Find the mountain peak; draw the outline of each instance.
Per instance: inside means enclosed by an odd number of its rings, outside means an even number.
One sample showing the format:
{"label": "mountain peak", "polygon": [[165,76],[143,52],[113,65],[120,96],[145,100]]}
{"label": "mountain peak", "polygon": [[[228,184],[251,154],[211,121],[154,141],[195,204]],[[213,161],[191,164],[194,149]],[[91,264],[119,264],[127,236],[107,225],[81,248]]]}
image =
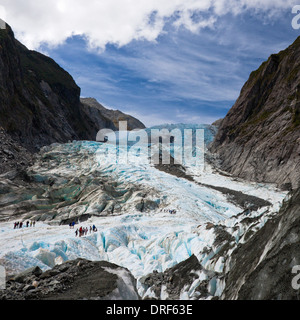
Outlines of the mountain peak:
{"label": "mountain peak", "polygon": [[113,123],[112,129],[118,130],[119,128],[119,122],[122,121],[127,121],[128,130],[139,129],[143,129],[146,127],[145,126],[142,122],[135,118],[118,110],[114,110],[108,109],[101,104],[94,98],[80,98],[81,102],[88,113],[93,112],[93,113],[98,112],[96,111],[101,112],[102,116]]}

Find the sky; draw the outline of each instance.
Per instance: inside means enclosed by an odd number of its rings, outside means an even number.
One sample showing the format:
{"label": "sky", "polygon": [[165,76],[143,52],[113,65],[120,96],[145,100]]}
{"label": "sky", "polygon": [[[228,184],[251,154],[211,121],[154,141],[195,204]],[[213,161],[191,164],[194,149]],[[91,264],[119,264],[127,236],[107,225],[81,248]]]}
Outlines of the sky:
{"label": "sky", "polygon": [[168,123],[210,123],[225,116],[238,97],[241,89],[252,71],[257,69],[270,55],[286,48],[300,35],[300,29],[292,28],[292,21],[297,15],[291,11],[298,2],[293,0],[42,0],[0,0],[0,16],[13,28],[16,38],[30,49],[39,51],[51,57],[62,67],[71,74],[80,88],[82,97],[92,97],[108,108],[121,110],[138,118],[147,126]]}

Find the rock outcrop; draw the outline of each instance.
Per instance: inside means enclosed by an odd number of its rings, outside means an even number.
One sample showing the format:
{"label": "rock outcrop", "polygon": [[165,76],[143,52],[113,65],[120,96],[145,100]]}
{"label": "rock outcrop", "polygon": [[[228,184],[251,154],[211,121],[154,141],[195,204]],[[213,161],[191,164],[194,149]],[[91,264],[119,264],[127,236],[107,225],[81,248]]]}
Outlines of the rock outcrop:
{"label": "rock outcrop", "polygon": [[32,165],[34,157],[32,153],[30,152],[19,143],[16,141],[2,129],[0,129],[0,175],[6,172],[13,171],[22,171],[30,165]]}
{"label": "rock outcrop", "polygon": [[195,255],[191,255],[193,256],[169,269],[162,273],[155,271],[139,280],[145,291],[144,299],[171,300],[188,299],[192,297],[199,299],[211,298],[215,293],[215,289],[213,284],[216,280],[216,273],[212,271],[206,270],[202,267]]}
{"label": "rock outcrop", "polygon": [[277,183],[279,187],[286,189],[297,188],[300,180],[300,58],[300,36],[292,45],[285,50],[273,55],[255,71],[251,73],[249,79],[244,86],[238,99],[225,118],[221,121],[218,133],[210,148],[211,152],[219,155],[219,164],[222,169],[236,176],[250,180],[261,182]]}
{"label": "rock outcrop", "polygon": [[136,281],[129,271],[126,269],[105,261],[96,261],[94,262],[83,259],[76,259],[65,263],[61,265],[57,265],[53,268],[44,272],[38,267],[34,267],[16,275],[7,277],[6,286],[6,290],[0,290],[0,300],[111,300],[139,300],[140,298],[136,290]]}

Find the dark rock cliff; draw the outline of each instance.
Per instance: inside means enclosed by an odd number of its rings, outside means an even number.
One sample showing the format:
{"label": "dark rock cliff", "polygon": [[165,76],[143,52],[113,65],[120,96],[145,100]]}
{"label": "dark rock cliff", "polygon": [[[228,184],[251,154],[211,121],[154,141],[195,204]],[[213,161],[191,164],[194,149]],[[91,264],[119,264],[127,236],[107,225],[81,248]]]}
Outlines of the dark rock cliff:
{"label": "dark rock cliff", "polygon": [[219,154],[221,168],[234,175],[253,181],[275,183],[284,188],[297,188],[300,180],[300,58],[300,36],[291,46],[277,54],[271,55],[269,59],[261,65],[259,69],[251,73],[249,79],[244,86],[237,101],[220,124],[219,130],[211,147],[211,152]]}
{"label": "dark rock cliff", "polygon": [[261,65],[259,69],[251,73],[249,79],[241,90],[240,96],[225,118],[219,122],[219,130],[214,141],[210,147],[210,151],[219,157],[219,166],[224,170],[234,175],[250,180],[275,183],[280,187],[286,189],[292,189],[289,200],[285,201],[279,213],[271,219],[245,243],[239,245],[232,253],[226,264],[225,279],[226,287],[220,299],[265,300],[299,299],[299,290],[293,287],[292,282],[297,280],[293,268],[300,265],[299,246],[300,241],[299,237],[300,189],[300,61],[300,36],[294,43],[285,50],[270,56],[268,60]]}
{"label": "dark rock cliff", "polygon": [[[11,28],[7,25],[6,29],[0,29],[0,134],[4,140],[4,134],[9,136],[13,141],[31,152],[35,152],[43,146],[56,142],[63,143],[74,140],[96,140],[97,132],[103,128],[117,129],[117,121],[120,117],[120,111],[114,119],[115,114],[102,107],[96,110],[94,107],[80,101],[80,89],[71,76],[52,59],[40,53],[29,50],[14,38],[14,34]],[[123,119],[130,121],[139,128],[144,128],[143,124],[130,116],[124,115]],[[0,153],[0,157],[5,163],[5,159]]]}
{"label": "dark rock cliff", "polygon": [[33,152],[42,146],[54,142],[64,142],[73,139],[86,138],[90,138],[88,127],[80,113],[80,89],[76,84],[70,75],[61,68],[51,59],[37,52],[29,50],[16,40],[9,25],[5,30],[0,30],[0,126],[17,141]]}

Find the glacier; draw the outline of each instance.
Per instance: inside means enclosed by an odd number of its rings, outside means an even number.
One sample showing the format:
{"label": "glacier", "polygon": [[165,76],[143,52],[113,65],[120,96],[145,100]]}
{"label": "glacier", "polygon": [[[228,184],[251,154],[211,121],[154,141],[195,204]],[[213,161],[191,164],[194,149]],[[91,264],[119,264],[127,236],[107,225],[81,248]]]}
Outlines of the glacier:
{"label": "glacier", "polygon": [[[131,154],[128,163],[115,161],[109,155],[114,153],[114,145],[84,141],[74,141],[66,144],[55,144],[42,148],[36,161],[27,173],[33,186],[29,189],[15,183],[4,177],[1,181],[0,201],[1,209],[0,234],[0,264],[4,266],[9,273],[19,272],[36,265],[45,270],[70,259],[83,258],[90,260],[106,260],[128,269],[137,280],[139,294],[143,297],[151,297],[152,293],[140,283],[139,279],[154,271],[162,272],[195,255],[204,268],[221,275],[229,266],[230,254],[239,243],[243,243],[254,232],[263,226],[269,218],[276,214],[287,194],[277,189],[274,185],[249,182],[220,173],[210,164],[206,162],[204,168],[193,164],[185,163],[186,172],[193,177],[192,181],[163,172],[147,161],[147,154]],[[246,210],[235,203],[226,194],[207,186],[224,187],[266,200],[271,204],[255,210]],[[181,294],[182,299],[197,299],[197,285],[207,279],[203,272],[196,281]],[[211,295],[221,295],[225,285],[220,278],[209,282]],[[13,221],[37,219],[35,227],[13,228]],[[98,228],[96,232],[88,232],[86,236],[79,237],[75,235],[75,230],[81,226],[90,228],[93,224]],[[215,131],[213,127],[197,126],[205,130],[205,144],[211,142]],[[225,241],[219,240],[221,231],[231,236],[224,251]],[[120,144],[118,148],[118,155],[125,154],[128,149]],[[255,223],[245,224],[245,218],[255,218]],[[69,228],[68,221],[76,221],[75,229]],[[162,297],[168,299],[167,294],[163,292]],[[189,126],[181,125],[181,129]],[[170,210],[177,211],[173,215]]]}

